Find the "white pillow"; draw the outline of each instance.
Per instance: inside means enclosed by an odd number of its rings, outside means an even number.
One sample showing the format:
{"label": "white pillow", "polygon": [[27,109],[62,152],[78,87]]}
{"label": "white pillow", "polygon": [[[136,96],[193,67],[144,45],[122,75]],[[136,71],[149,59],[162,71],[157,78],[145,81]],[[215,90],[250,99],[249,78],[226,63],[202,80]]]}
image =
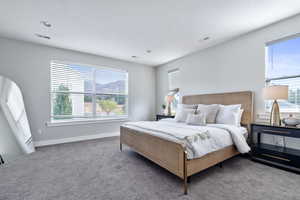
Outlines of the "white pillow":
{"label": "white pillow", "polygon": [[181,108],[177,109],[177,111],[175,117],[175,121],[178,122],[185,122],[187,118],[188,114],[193,114],[195,111],[195,109],[188,109]]}
{"label": "white pillow", "polygon": [[215,123],[216,118],[218,110],[219,110],[219,105],[217,104],[206,105],[204,104],[198,104],[197,113],[203,113],[206,117],[206,123]]}
{"label": "white pillow", "polygon": [[241,126],[241,121],[244,110],[245,109],[240,109],[238,119],[238,126]]}
{"label": "white pillow", "polygon": [[237,104],[235,105],[220,105],[218,115],[217,113],[216,122],[218,124],[229,124],[231,125],[240,126],[241,116],[241,104]]}
{"label": "white pillow", "polygon": [[199,126],[204,125],[202,126],[206,125],[206,118],[204,114],[203,113],[197,114],[195,114],[189,113],[187,117],[186,124],[191,125],[201,125]]}
{"label": "white pillow", "polygon": [[188,109],[196,109],[197,108],[197,104],[178,104],[177,107],[179,109],[183,109],[181,108]]}

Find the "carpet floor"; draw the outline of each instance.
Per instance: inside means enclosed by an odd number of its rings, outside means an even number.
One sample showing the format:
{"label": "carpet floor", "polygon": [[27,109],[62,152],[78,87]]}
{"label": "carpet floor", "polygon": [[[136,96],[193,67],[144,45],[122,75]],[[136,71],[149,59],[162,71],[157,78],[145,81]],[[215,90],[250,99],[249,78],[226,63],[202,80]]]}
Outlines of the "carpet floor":
{"label": "carpet floor", "polygon": [[188,200],[291,200],[300,200],[300,175],[256,163],[244,158],[236,157],[225,162],[222,168],[215,166],[192,177],[188,195],[183,195],[182,180],[125,147],[123,152],[119,152],[119,138],[114,138],[103,139],[38,148],[36,153],[22,157],[13,162],[0,166],[0,200],[124,200],[175,200],[179,199]]}

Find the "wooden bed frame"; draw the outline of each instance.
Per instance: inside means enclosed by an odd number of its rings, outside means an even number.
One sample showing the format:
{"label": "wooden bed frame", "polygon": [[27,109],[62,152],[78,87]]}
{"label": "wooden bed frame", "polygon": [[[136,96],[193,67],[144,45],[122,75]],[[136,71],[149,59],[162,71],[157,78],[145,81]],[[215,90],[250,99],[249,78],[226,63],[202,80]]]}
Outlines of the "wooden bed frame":
{"label": "wooden bed frame", "polygon": [[[210,167],[222,162],[227,159],[239,154],[234,145],[222,149],[208,154],[200,158],[188,160],[186,150],[182,145],[145,133],[121,126],[120,131],[120,149],[122,152],[122,144],[125,144],[133,149],[138,153],[149,159],[182,179],[183,179],[184,193],[187,194],[187,189],[188,177]],[[253,114],[253,93],[250,91],[245,91],[239,92],[213,94],[207,94],[187,96],[183,96],[182,102],[185,104],[221,104],[225,105],[234,104],[241,104],[244,110],[241,122],[243,126],[247,127],[249,132],[250,123],[252,122]]]}

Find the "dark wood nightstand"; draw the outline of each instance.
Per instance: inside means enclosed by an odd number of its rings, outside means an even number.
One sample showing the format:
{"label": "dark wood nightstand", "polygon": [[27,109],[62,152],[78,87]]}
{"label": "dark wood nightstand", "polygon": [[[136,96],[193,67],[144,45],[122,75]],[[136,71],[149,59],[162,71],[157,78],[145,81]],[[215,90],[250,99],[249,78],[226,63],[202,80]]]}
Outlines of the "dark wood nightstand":
{"label": "dark wood nightstand", "polygon": [[158,114],[156,116],[156,121],[158,121],[165,118],[174,118],[175,116],[164,115]]}
{"label": "dark wood nightstand", "polygon": [[252,151],[252,160],[280,168],[288,170],[295,172],[300,173],[300,150],[291,148],[285,146],[280,146],[261,143],[261,135],[266,134],[279,136],[283,136],[285,142],[285,137],[300,138],[300,129],[295,127],[273,126],[265,124],[261,124],[253,123],[251,126],[251,137],[257,136],[257,140],[254,144],[252,139],[252,145],[251,143]]}

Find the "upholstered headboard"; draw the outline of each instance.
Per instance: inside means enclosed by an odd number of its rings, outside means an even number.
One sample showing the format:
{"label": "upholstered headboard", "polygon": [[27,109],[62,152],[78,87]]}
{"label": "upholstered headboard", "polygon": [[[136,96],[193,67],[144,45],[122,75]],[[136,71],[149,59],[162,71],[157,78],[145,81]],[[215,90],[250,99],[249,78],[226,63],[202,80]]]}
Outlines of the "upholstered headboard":
{"label": "upholstered headboard", "polygon": [[241,124],[244,126],[250,127],[249,126],[253,119],[253,92],[249,91],[243,91],[239,92],[224,93],[210,94],[203,94],[197,95],[183,96],[182,99],[182,103],[187,104],[221,104],[225,105],[234,104],[241,104],[244,111],[242,117]]}

